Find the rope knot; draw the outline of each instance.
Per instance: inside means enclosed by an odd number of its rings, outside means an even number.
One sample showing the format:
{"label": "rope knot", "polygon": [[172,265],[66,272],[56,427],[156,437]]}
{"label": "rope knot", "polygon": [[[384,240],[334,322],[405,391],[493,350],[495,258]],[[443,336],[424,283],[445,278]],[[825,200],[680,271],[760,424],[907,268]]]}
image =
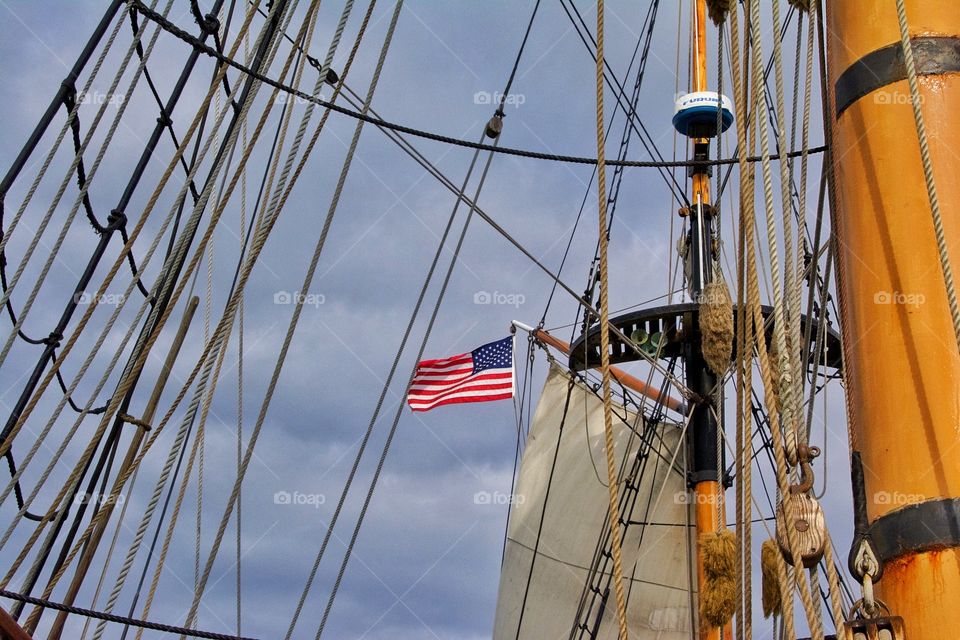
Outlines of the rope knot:
{"label": "rope knot", "polygon": [[59,346],[63,337],[62,333],[54,331],[41,341],[44,345],[55,348]]}
{"label": "rope knot", "polygon": [[107,225],[107,231],[114,231],[119,229],[125,227],[127,221],[127,217],[124,212],[118,209],[113,209],[108,216]]}

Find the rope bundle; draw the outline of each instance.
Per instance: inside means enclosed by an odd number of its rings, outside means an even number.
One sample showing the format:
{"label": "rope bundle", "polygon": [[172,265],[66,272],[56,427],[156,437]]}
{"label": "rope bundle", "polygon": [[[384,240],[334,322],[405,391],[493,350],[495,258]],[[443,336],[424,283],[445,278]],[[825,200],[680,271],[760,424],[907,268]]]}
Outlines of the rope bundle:
{"label": "rope bundle", "polygon": [[699,541],[703,559],[704,572],[706,578],[700,596],[700,619],[713,627],[723,627],[732,618],[737,606],[738,587],[736,581],[736,561],[737,545],[735,535],[727,529],[717,532],[710,532],[702,534]]}
{"label": "rope bundle", "polygon": [[778,615],[782,608],[782,599],[777,566],[779,559],[780,551],[776,541],[769,539],[763,542],[761,550],[762,592],[762,605],[764,617],[768,618],[773,615]]}
{"label": "rope bundle", "polygon": [[810,0],[789,0],[790,4],[800,10],[805,12],[809,11],[810,5]]}
{"label": "rope bundle", "polygon": [[734,337],[733,306],[729,291],[724,281],[718,278],[704,287],[700,304],[699,323],[702,339],[702,349],[705,361],[713,372],[722,376],[730,366]]}
{"label": "rope bundle", "polygon": [[708,13],[712,21],[718,25],[722,24],[725,20],[727,15],[734,7],[734,0],[707,0],[707,5]]}

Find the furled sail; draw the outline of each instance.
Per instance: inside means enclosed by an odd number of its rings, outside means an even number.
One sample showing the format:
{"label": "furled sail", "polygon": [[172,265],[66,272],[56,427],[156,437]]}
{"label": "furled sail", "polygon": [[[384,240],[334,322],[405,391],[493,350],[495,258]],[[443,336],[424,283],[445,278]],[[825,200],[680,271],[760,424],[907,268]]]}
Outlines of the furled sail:
{"label": "furled sail", "polygon": [[[587,638],[617,640],[616,606],[609,574],[612,568],[601,556],[607,542],[608,491],[606,483],[602,402],[593,391],[578,382],[570,386],[570,375],[557,365],[551,365],[526,445],[512,506],[495,618],[494,640]],[[669,423],[649,424],[617,404],[614,417],[615,449],[621,477],[622,515],[632,523],[625,529],[623,547],[624,586],[628,599],[628,624],[631,639],[689,640],[693,604],[690,557],[694,549],[682,470],[683,452],[673,457],[680,442],[680,427]],[[635,480],[636,494],[632,496],[623,479],[635,468],[643,470]],[[601,605],[601,595],[609,585],[608,601]],[[586,630],[572,631],[576,625],[586,625]],[[591,587],[600,590],[595,600]]]}

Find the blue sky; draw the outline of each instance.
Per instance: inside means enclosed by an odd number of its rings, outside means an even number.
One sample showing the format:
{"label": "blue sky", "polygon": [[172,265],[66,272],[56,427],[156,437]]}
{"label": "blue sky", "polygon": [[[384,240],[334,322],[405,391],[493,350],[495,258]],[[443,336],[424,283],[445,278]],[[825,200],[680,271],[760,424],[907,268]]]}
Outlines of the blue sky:
{"label": "blue sky", "polygon": [[[244,484],[241,555],[244,635],[276,637],[285,630],[389,368],[455,198],[379,132],[366,125],[335,218],[297,332]],[[513,404],[502,402],[404,414],[331,618],[327,638],[488,638],[492,624],[507,506],[476,503],[477,492],[509,492],[516,426]],[[489,97],[503,90],[534,3],[406,1],[372,107],[389,120],[463,139],[476,140],[493,111]],[[245,293],[243,438],[249,437],[292,310],[283,297],[301,284],[356,122],[333,114],[277,224]],[[501,145],[589,157],[594,154],[594,63],[558,2],[543,2],[509,96]],[[456,354],[505,336],[512,318],[536,325],[544,312],[552,281],[481,220],[473,219],[426,350],[427,358]],[[4,167],[9,165],[100,17],[104,2],[0,0],[0,74],[6,94],[0,105]],[[497,155],[478,204],[551,269],[557,269],[592,174],[591,167]],[[655,169],[627,169],[611,236],[611,310],[666,295],[679,223],[669,190]],[[641,117],[664,156],[686,155],[670,126],[674,94],[687,86],[685,3],[667,2],[659,11],[639,106]],[[200,557],[205,560],[236,472],[238,346],[234,333],[205,431]],[[213,236],[213,269],[203,260],[194,287],[202,305],[163,399],[168,406],[202,350],[205,312],[216,322],[223,307],[238,255],[241,210],[235,196]],[[312,637],[416,351],[406,349],[351,495],[294,636]],[[114,205],[157,115],[143,81],[130,93],[119,128],[90,191],[101,220]],[[189,604],[194,577],[198,479],[194,470],[151,618],[179,624]],[[842,395],[835,384],[822,417],[818,406],[813,438],[828,450],[829,493],[825,502],[839,548],[845,551],[850,527]],[[96,239],[81,213],[72,226],[26,325],[31,334],[46,335],[68,297]],[[223,632],[235,631],[234,525],[230,525],[200,612],[199,627]],[[639,37],[648,2],[607,2],[606,56],[622,81]],[[184,411],[181,407],[144,464],[107,575],[108,591]],[[18,264],[71,159],[64,147],[10,240],[7,259]],[[591,192],[561,277],[576,291],[584,287],[597,236],[595,191]],[[348,83],[364,94],[394,5],[379,1]],[[163,97],[169,92],[189,51],[185,44],[161,33],[148,67]],[[473,151],[422,140],[412,142],[456,184],[462,181]],[[11,406],[36,350],[19,343],[0,372],[1,402]],[[134,316],[130,304],[76,392],[85,401]],[[126,214],[135,222],[174,149],[166,135]],[[185,131],[213,71],[205,56],[173,119],[179,135]],[[323,2],[311,53],[322,58],[343,2]],[[141,256],[183,181],[179,169],[134,250]],[[104,92],[131,38],[126,24],[92,89]],[[559,328],[574,321],[575,304],[561,290],[548,310],[546,326]],[[142,408],[170,341],[165,335],[155,349],[133,406]],[[77,193],[72,182],[37,255],[45,256]],[[37,165],[31,165],[7,196],[5,225],[22,200]],[[340,71],[366,5],[358,2],[333,67]],[[262,140],[248,174],[250,209],[266,160]],[[38,504],[47,505],[70,469],[61,462],[39,494]],[[43,263],[39,256],[29,263],[13,304],[22,305]],[[63,458],[74,461],[97,424],[87,417]],[[177,25],[197,31],[185,0],[175,0],[170,16]],[[85,336],[68,362],[71,377],[96,336]],[[54,452],[44,447],[25,479],[31,486]],[[36,411],[38,426],[51,414],[58,398],[51,390]],[[531,384],[539,390],[547,367],[538,352]],[[63,120],[56,120],[32,160],[46,153]],[[729,257],[735,240],[730,214],[721,226]],[[91,604],[96,577],[89,578],[77,603]],[[608,155],[616,153],[623,117],[614,123]],[[30,531],[20,526],[7,549],[18,549]],[[57,421],[51,443],[74,422],[66,415]],[[281,504],[276,494],[303,495],[302,504]],[[593,25],[595,7],[578,1],[585,20]],[[125,612],[134,591],[128,584],[117,607]],[[97,110],[94,103],[80,110],[84,128]],[[423,313],[411,343],[418,346],[428,314]],[[733,214],[734,180],[721,207]],[[127,286],[130,272],[122,271],[110,292]],[[649,159],[635,138],[629,157]],[[1,506],[5,526],[14,512],[10,499]],[[263,136],[272,136],[278,119],[276,108]],[[159,258],[147,268],[147,282],[157,277]],[[267,99],[263,90],[252,112],[258,117]],[[115,373],[98,397],[100,404],[117,378]],[[308,67],[301,85],[312,87],[314,75]],[[120,110],[109,103],[104,124]],[[106,552],[102,549],[94,566],[98,575]],[[439,290],[435,279],[427,309]],[[812,145],[822,143],[816,126]],[[568,340],[570,327],[556,332]]]}

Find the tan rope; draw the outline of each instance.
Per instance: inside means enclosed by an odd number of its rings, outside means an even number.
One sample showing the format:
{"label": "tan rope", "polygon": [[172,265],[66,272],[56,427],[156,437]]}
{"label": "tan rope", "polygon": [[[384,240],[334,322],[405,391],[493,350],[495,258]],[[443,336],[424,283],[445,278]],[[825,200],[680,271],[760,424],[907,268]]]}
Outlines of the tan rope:
{"label": "tan rope", "polygon": [[[131,374],[122,379],[103,417],[95,435],[97,439],[105,430],[120,401],[132,384],[135,375],[142,367],[152,347],[193,272],[223,211],[220,207],[212,215],[209,228],[201,240],[180,284],[172,295],[170,304],[158,321],[155,329],[148,338],[139,358],[130,369]],[[226,70],[226,65],[221,65],[204,101],[145,209],[141,218],[97,294],[101,296],[118,270],[141,230],[148,214],[156,205],[159,195],[189,143]],[[54,501],[43,524],[36,527],[2,582],[6,584],[23,561],[29,550],[39,537],[44,525],[51,520],[54,513],[77,481],[80,469],[93,453],[92,444],[83,453],[76,468]],[[116,480],[111,494],[114,498],[161,433],[186,391],[184,387],[173,405],[127,471]],[[42,393],[76,341],[83,327],[79,326],[65,346],[16,426],[15,431],[22,427],[30,410],[35,407]],[[101,509],[90,523],[67,557],[47,588],[53,588],[94,529],[106,515],[106,511]],[[238,41],[246,32],[257,5],[253,5],[238,35]],[[86,324],[95,308],[90,306],[81,320],[81,325]],[[266,119],[263,118],[254,133],[253,142],[259,137]],[[244,117],[252,104],[251,98],[241,108]],[[251,150],[252,145],[240,160],[243,167]],[[0,449],[8,448],[12,434]],[[195,377],[195,372],[185,384],[190,385]],[[230,55],[234,56],[239,43],[233,47]],[[201,361],[210,354],[207,349],[201,357]],[[187,188],[184,183],[181,198]]]}
{"label": "tan rope", "polygon": [[[754,260],[754,247],[751,243],[747,248],[749,296],[755,327],[758,333],[757,343],[763,381],[768,400],[780,386],[788,397],[768,405],[775,458],[778,488],[785,501],[790,499],[786,445],[780,427],[780,409],[786,409],[785,423],[791,425],[789,413],[793,388],[790,380],[788,354],[784,332],[785,326],[782,291],[778,277],[779,263],[774,213],[773,188],[769,152],[769,142],[766,124],[763,120],[764,92],[762,61],[762,44],[758,39],[753,46],[753,92],[752,103],[760,136],[768,247],[773,275],[774,339],[780,359],[780,378],[775,381],[767,354],[765,339],[761,339],[764,325],[760,305],[760,299]],[[794,564],[793,581],[789,576],[784,562],[778,560],[778,572],[786,594],[796,581],[813,639],[823,640],[822,621],[816,616],[808,582],[797,577],[804,573],[794,528],[788,527],[786,533]],[[785,600],[783,609],[784,621],[788,637],[794,636],[791,600]],[[750,21],[755,30],[760,23],[759,2],[753,1],[750,8]],[[774,28],[779,29],[779,12],[777,3],[773,3]],[[774,56],[778,53],[780,39],[774,39]],[[752,235],[754,221],[748,222],[747,234]],[[780,96],[782,104],[782,91],[777,91]]]}
{"label": "tan rope", "polygon": [[[736,448],[737,481],[736,500],[736,534],[740,547],[737,557],[737,569],[738,583],[743,591],[737,607],[737,637],[743,640],[752,640],[752,546],[752,486],[752,416],[748,408],[751,401],[752,374],[753,326],[746,313],[746,279],[744,259],[747,243],[746,235],[747,221],[752,215],[754,182],[752,167],[746,160],[748,152],[747,143],[747,130],[750,124],[747,119],[739,46],[740,42],[739,11],[735,6],[731,12],[731,60],[737,128],[738,160],[741,179],[740,202],[739,258],[737,262],[737,323]],[[745,51],[743,65],[749,64],[749,57]],[[742,45],[749,48],[749,38]]]}
{"label": "tan rope", "polygon": [[914,57],[909,32],[909,28],[904,0],[896,0],[897,11],[903,52],[907,74],[925,181],[933,222],[940,262],[946,289],[951,316],[958,348],[960,351],[960,308],[956,293],[952,267],[944,231],[940,206],[934,175],[924,117],[921,108],[921,99]]}
{"label": "tan rope", "polygon": [[596,110],[598,207],[600,256],[599,263],[599,274],[601,294],[599,302],[601,350],[601,371],[604,413],[604,428],[609,496],[609,517],[611,536],[611,549],[613,564],[613,574],[620,639],[627,640],[628,634],[622,564],[618,485],[615,463],[612,414],[609,350],[609,327],[608,246],[606,215],[606,190],[604,125],[604,0],[598,0],[597,6],[596,87]]}

